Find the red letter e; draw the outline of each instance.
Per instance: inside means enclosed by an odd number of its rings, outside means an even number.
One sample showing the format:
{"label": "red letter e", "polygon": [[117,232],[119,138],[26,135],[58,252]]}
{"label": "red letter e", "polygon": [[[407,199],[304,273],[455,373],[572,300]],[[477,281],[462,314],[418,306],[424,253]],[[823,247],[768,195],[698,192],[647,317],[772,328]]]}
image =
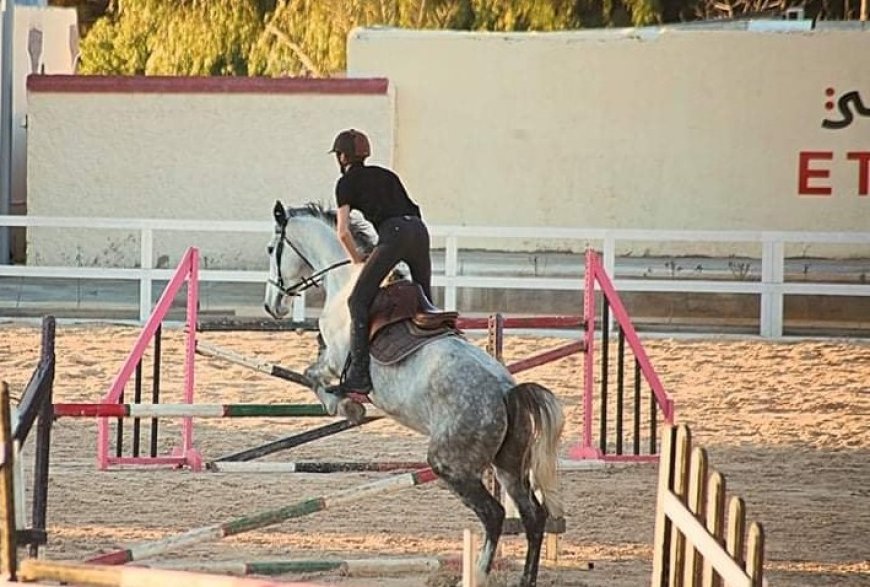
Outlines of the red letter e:
{"label": "red letter e", "polygon": [[810,162],[815,159],[829,161],[833,159],[833,152],[799,152],[799,176],[798,195],[817,195],[828,196],[832,194],[832,188],[827,186],[809,186],[811,178],[828,178],[830,175],[830,169],[810,169]]}

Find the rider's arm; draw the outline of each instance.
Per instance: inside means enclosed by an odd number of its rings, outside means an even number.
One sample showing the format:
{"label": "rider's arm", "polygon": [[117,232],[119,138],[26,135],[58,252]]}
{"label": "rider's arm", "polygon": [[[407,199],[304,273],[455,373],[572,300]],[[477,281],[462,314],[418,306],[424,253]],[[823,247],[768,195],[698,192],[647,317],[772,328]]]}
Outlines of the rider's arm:
{"label": "rider's arm", "polygon": [[351,234],[350,206],[346,205],[341,205],[337,211],[337,231],[339,240],[342,246],[350,258],[355,263],[360,263],[364,262],[363,256],[357,251],[352,233]]}

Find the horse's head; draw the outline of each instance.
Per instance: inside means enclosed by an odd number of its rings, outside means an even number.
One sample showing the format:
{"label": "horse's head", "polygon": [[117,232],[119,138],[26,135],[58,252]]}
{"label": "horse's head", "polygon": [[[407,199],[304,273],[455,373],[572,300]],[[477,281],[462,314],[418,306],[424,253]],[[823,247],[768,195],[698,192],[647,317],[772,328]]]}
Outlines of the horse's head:
{"label": "horse's head", "polygon": [[[332,271],[350,263],[336,235],[336,212],[313,203],[297,208],[287,208],[278,200],[272,210],[275,222],[274,233],[267,247],[270,264],[269,277],[267,281],[264,306],[267,313],[275,319],[285,318],[290,311],[285,301],[287,297],[295,297],[308,288],[325,281],[327,291],[330,284],[337,284],[343,273]],[[351,224],[352,233],[360,251],[366,253],[371,252],[377,237],[366,223],[354,220]]]}
{"label": "horse's head", "polygon": [[273,238],[269,241],[266,251],[269,257],[269,276],[266,286],[264,307],[266,312],[275,319],[283,319],[291,310],[285,302],[287,297],[293,297],[301,291],[296,285],[306,274],[310,275],[313,270],[310,262],[291,239],[287,232],[293,229],[289,226],[291,216],[281,201],[276,201],[273,211],[275,223]]}

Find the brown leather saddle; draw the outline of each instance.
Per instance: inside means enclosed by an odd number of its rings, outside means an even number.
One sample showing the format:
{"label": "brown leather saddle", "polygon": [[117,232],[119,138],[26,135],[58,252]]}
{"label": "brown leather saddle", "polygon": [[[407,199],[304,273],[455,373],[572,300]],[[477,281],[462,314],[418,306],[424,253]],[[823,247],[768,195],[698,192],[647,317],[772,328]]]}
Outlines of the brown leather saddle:
{"label": "brown leather saddle", "polygon": [[438,310],[424,295],[421,287],[415,283],[402,281],[390,283],[380,289],[370,310],[369,337],[371,342],[370,351],[374,359],[383,364],[392,364],[404,358],[422,346],[438,338],[458,333],[457,324],[458,312]]}

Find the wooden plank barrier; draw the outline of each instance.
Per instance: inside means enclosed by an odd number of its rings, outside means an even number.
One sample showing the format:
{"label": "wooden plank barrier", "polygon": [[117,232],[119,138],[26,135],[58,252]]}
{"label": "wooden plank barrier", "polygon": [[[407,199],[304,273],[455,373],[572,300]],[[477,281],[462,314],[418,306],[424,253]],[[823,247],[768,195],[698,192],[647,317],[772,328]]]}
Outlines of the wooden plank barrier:
{"label": "wooden plank barrier", "polygon": [[10,395],[7,383],[3,380],[0,384],[0,456],[2,456],[2,469],[0,469],[0,517],[4,521],[0,528],[0,575],[4,578],[15,579],[17,571],[15,523],[14,486],[14,447],[11,428],[10,407]]}
{"label": "wooden plank barrier", "polygon": [[17,424],[13,419],[12,438],[16,451],[23,450],[31,431],[35,428],[35,439],[31,443],[34,453],[31,478],[32,500],[30,528],[26,527],[24,488],[24,458],[16,464],[16,494],[17,526],[15,531],[18,547],[29,545],[29,554],[34,557],[38,556],[40,546],[46,543],[47,496],[49,469],[49,456],[53,418],[51,408],[55,367],[55,335],[56,325],[54,316],[43,316],[40,360],[23,392],[17,409],[9,408],[18,414]]}
{"label": "wooden plank barrier", "polygon": [[652,587],[688,587],[698,585],[706,587],[761,587],[767,584],[763,577],[764,532],[760,523],[754,522],[750,525],[744,553],[744,537],[746,533],[745,504],[740,497],[732,497],[729,505],[727,535],[725,533],[725,479],[719,472],[709,470],[706,451],[700,447],[692,448],[690,431],[684,424],[677,427],[668,425],[664,428],[659,469],[654,545]]}

